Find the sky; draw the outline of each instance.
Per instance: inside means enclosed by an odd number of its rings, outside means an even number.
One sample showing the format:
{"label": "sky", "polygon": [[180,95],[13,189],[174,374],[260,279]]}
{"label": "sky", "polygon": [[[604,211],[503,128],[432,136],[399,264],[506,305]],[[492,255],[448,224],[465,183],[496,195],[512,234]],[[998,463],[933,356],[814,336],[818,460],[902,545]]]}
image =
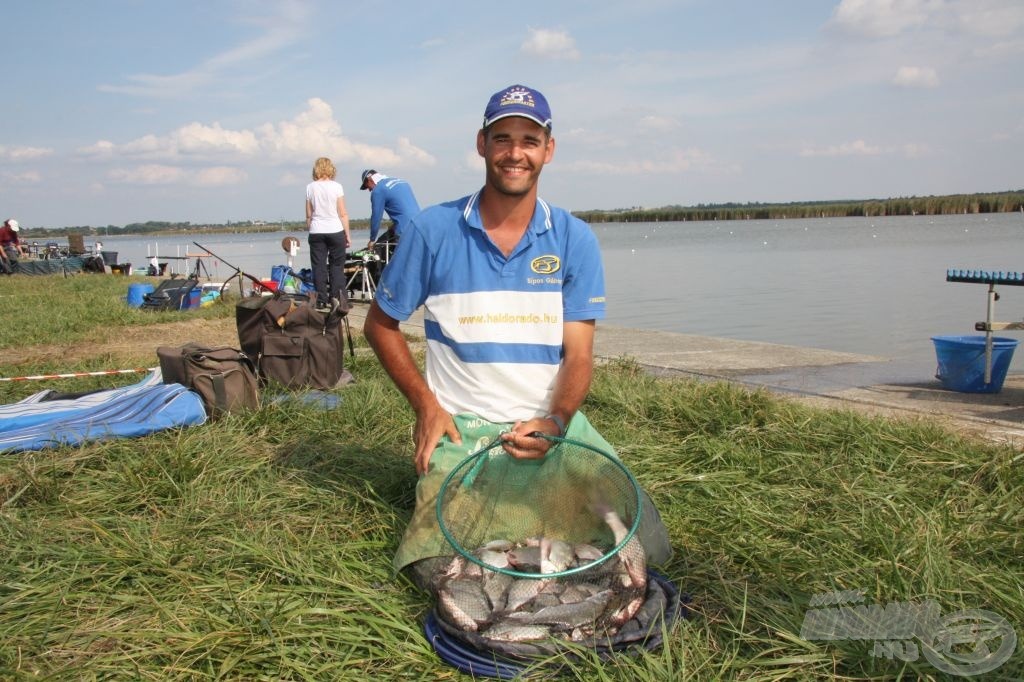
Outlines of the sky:
{"label": "sky", "polygon": [[369,193],[358,190],[362,169],[408,179],[423,206],[469,195],[483,184],[483,167],[474,145],[487,100],[495,92],[518,82],[540,90],[551,103],[556,152],[540,178],[540,195],[554,205],[577,210],[736,202],[790,202],[990,192],[1024,188],[1024,3],[1019,0],[569,0],[472,1],[212,0],[6,0],[0,4],[4,40],[0,83],[0,213],[29,227],[100,226],[155,220],[199,223],[304,220],[304,189],[317,156],[333,158],[352,219],[369,217]]}

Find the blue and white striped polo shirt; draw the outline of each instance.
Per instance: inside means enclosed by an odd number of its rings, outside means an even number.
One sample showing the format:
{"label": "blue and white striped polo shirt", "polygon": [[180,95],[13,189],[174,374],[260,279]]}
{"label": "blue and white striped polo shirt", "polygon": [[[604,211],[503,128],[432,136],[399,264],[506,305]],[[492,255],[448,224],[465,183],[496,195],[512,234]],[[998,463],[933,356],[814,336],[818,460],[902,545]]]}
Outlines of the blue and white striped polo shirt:
{"label": "blue and white striped polo shirt", "polygon": [[410,223],[377,288],[376,301],[384,313],[397,320],[405,320],[423,304],[427,348],[426,381],[444,408],[453,414],[472,413],[491,421],[508,422],[546,414],[561,360],[563,322],[597,319],[605,317],[604,273],[597,239],[586,223],[539,199],[526,235],[508,258],[487,238],[479,213],[478,194],[427,208]]}

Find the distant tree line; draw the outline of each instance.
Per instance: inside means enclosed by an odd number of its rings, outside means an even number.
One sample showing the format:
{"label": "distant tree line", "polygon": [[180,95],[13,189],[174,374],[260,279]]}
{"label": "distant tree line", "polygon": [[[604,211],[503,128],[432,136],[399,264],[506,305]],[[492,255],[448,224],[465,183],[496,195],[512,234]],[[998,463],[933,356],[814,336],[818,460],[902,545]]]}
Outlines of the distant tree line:
{"label": "distant tree line", "polygon": [[627,209],[574,211],[574,215],[589,223],[616,222],[652,222],[769,219],[895,216],[1012,212],[1024,210],[1024,190],[1004,192],[882,199],[779,203],[742,203],[702,204],[689,207],[675,205],[649,209],[636,207]]}
{"label": "distant tree line", "polygon": [[[674,205],[657,208],[634,207],[621,209],[574,211],[574,215],[590,223],[621,222],[648,222],[853,217],[996,213],[1024,211],[1024,189],[1002,192],[880,199],[820,201],[781,203],[739,203],[699,204],[689,207]],[[220,224],[194,224],[190,222],[149,221],[142,223],[130,223],[123,226],[69,226],[55,229],[25,228],[22,234],[24,238],[48,239],[73,234],[92,236],[223,233],[228,232],[273,232],[305,229],[305,221],[243,221]],[[350,227],[355,230],[368,229],[369,219],[350,220]]]}
{"label": "distant tree line", "polygon": [[[100,226],[82,225],[50,229],[42,228],[26,228],[22,233],[23,238],[48,239],[78,234],[101,238],[105,236],[175,235],[213,233],[260,233],[286,231],[305,231],[305,221],[279,221],[275,222],[255,221],[228,222],[223,224],[194,224],[188,221],[183,222],[163,221],[148,221],[143,223],[130,223],[123,226],[112,225]],[[350,220],[350,229],[368,229],[368,219]]]}
{"label": "distant tree line", "polygon": [[59,231],[65,234],[104,235],[114,236],[119,235],[180,234],[219,232],[273,232],[305,226],[303,222],[270,222],[258,221],[228,222],[224,224],[194,224],[190,222],[156,221],[148,221],[143,223],[130,223],[123,226],[110,225],[104,226],[67,226]]}

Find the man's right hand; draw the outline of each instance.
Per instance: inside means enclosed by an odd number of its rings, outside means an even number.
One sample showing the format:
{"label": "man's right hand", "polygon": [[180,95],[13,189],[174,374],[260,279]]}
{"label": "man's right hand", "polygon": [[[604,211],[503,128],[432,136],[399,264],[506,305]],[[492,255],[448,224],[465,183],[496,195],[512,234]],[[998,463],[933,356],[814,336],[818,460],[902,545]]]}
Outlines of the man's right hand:
{"label": "man's right hand", "polygon": [[414,436],[415,449],[414,460],[417,475],[421,476],[428,472],[430,457],[446,434],[455,445],[461,444],[461,436],[454,422],[452,415],[445,411],[435,400],[432,405],[417,410],[417,417]]}
{"label": "man's right hand", "polygon": [[408,401],[416,415],[416,422],[414,434],[414,462],[418,476],[426,473],[431,455],[443,436],[447,434],[454,444],[461,444],[461,438],[451,414],[444,410],[431,391],[413,359],[408,343],[400,330],[398,320],[390,317],[380,309],[378,302],[373,300],[364,322],[364,335],[388,374]]}

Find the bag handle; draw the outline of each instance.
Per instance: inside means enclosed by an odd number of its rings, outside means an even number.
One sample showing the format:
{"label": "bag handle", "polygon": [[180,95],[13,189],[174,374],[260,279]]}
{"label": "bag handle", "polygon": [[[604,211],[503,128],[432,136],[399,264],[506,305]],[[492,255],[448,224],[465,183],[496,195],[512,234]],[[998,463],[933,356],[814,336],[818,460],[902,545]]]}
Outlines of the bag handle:
{"label": "bag handle", "polygon": [[227,412],[228,408],[227,394],[225,384],[224,375],[221,373],[211,375],[212,385],[213,386],[217,410],[221,412]]}

